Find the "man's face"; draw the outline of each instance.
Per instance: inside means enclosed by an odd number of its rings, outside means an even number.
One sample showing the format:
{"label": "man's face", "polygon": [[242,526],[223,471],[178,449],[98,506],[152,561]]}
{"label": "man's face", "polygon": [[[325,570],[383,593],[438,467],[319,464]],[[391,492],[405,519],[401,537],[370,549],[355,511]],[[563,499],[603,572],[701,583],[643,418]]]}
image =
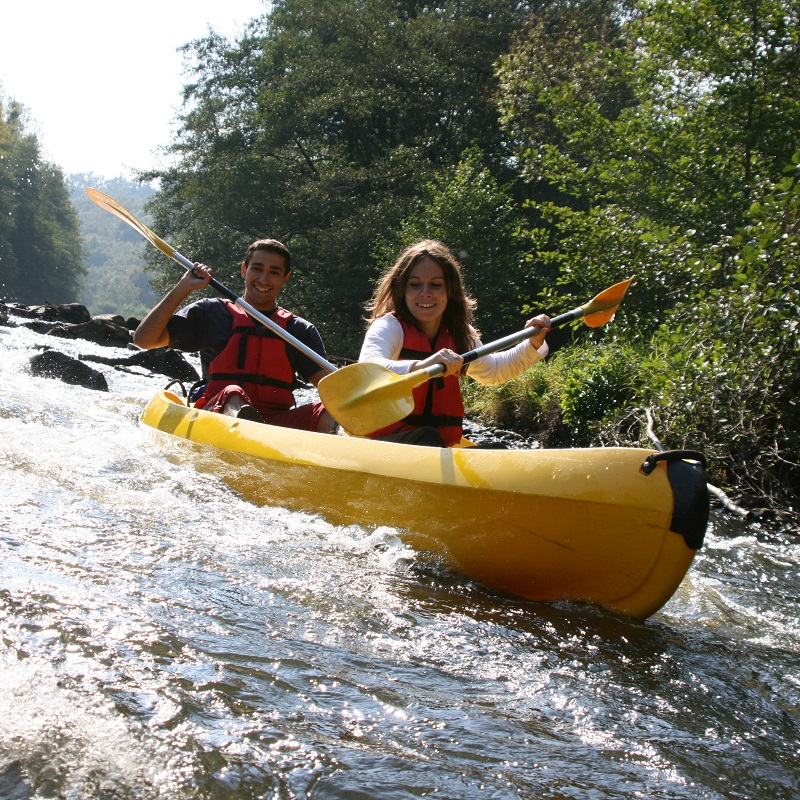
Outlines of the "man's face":
{"label": "man's face", "polygon": [[245,292],[244,299],[259,311],[271,311],[277,303],[277,299],[280,291],[288,279],[290,273],[285,273],[285,263],[284,258],[280,253],[259,249],[253,253],[249,264],[242,264],[242,274],[245,284]]}

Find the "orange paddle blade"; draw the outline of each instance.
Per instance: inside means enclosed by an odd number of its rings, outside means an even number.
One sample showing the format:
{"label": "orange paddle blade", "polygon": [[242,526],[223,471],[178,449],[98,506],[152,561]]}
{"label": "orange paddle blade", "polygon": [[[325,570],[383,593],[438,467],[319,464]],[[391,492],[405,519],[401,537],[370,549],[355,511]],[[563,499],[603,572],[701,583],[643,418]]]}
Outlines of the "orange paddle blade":
{"label": "orange paddle blade", "polygon": [[583,319],[586,325],[594,328],[603,326],[613,318],[633,279],[633,276],[604,290],[583,306]]}
{"label": "orange paddle blade", "polygon": [[86,193],[96,205],[114,214],[132,226],[160,250],[170,258],[174,257],[176,250],[159,237],[123,206],[106,194],[93,188],[86,188]]}

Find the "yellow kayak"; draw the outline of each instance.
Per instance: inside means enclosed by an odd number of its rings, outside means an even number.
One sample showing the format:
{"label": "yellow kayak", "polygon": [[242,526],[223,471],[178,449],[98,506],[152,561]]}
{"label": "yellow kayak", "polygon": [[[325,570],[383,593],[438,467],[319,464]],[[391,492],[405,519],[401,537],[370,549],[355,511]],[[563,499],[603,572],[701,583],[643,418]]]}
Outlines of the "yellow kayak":
{"label": "yellow kayak", "polygon": [[255,502],[319,513],[333,523],[393,527],[414,550],[436,552],[451,567],[487,587],[534,601],[572,600],[597,604],[643,620],[667,603],[683,579],[703,541],[710,509],[701,454],[628,448],[490,450],[471,447],[440,449],[297,431],[192,409],[178,396],[162,390],[145,408],[141,420],[156,431],[218,449],[221,474],[236,490]]}

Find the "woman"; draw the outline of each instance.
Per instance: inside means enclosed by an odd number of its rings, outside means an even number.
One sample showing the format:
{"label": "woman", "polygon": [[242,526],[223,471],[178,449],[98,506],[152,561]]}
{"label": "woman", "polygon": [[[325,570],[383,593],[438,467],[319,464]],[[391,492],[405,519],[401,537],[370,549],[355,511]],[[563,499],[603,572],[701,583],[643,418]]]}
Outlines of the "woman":
{"label": "woman", "polygon": [[[481,345],[479,334],[471,323],[476,302],[467,293],[463,284],[461,266],[446,246],[437,240],[423,240],[407,248],[380,280],[373,297],[367,306],[369,325],[358,361],[374,362],[400,375],[441,363],[446,368],[443,375],[414,388],[415,405],[412,414],[399,422],[370,434],[370,438],[433,446],[454,446],[461,440],[464,409],[459,380],[463,365],[461,354]],[[545,339],[551,321],[545,314],[527,321],[526,327],[536,326],[542,329],[511,349],[482,357],[466,366],[465,374],[485,385],[496,385],[519,375],[546,356],[549,351]]]}

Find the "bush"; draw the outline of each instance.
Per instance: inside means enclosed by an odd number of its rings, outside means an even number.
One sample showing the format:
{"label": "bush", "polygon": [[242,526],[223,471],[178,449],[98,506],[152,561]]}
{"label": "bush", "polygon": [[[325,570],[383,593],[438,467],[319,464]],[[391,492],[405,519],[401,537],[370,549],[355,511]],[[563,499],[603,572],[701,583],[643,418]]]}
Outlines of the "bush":
{"label": "bush", "polygon": [[608,431],[615,429],[621,418],[630,416],[630,405],[637,401],[641,356],[633,345],[620,342],[603,343],[588,342],[558,352],[520,377],[496,387],[483,387],[472,381],[465,381],[464,392],[468,413],[486,424],[493,424],[535,435],[543,446],[588,446],[608,443]]}

